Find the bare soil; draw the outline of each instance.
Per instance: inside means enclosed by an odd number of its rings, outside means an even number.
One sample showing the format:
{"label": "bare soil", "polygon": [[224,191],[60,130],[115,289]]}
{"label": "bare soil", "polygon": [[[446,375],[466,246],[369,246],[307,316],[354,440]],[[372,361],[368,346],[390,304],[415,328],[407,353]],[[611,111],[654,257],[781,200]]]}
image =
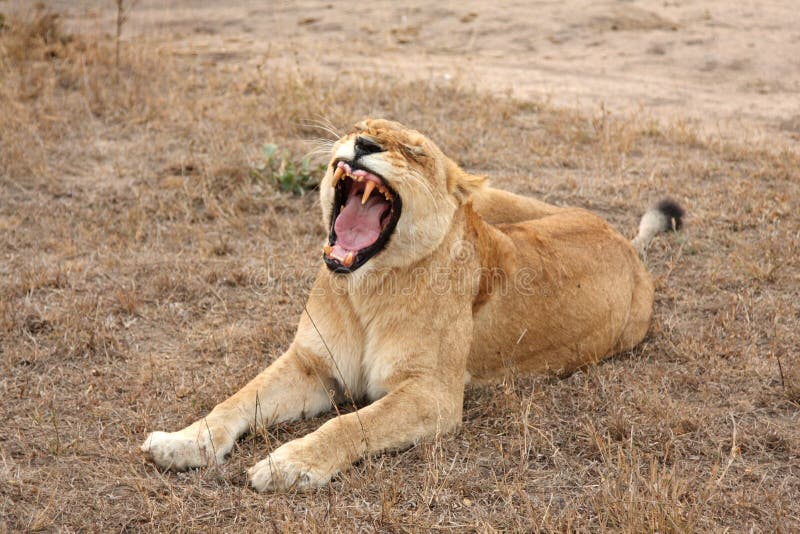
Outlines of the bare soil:
{"label": "bare soil", "polygon": [[[333,77],[342,73],[438,81],[455,79],[488,91],[595,112],[601,105],[615,112],[640,111],[660,119],[690,119],[698,129],[718,135],[761,139],[767,134],[800,141],[800,11],[792,0],[761,2],[632,0],[549,2],[542,1],[490,2],[486,1],[444,2],[378,0],[355,6],[322,0],[265,3],[257,0],[226,2],[172,0],[168,2],[140,1],[130,16],[130,36],[148,35],[179,53],[227,63],[285,65]],[[84,27],[109,26],[113,11],[97,8],[97,2],[55,2],[69,9],[72,23]]]}

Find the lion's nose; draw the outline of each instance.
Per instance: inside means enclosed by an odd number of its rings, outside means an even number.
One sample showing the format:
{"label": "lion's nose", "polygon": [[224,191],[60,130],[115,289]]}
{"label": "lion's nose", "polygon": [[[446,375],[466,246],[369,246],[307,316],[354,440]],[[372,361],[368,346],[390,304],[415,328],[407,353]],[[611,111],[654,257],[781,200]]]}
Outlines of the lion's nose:
{"label": "lion's nose", "polygon": [[356,160],[363,156],[383,151],[380,145],[373,141],[363,136],[358,136],[355,141],[354,148],[355,152],[354,156],[354,160]]}

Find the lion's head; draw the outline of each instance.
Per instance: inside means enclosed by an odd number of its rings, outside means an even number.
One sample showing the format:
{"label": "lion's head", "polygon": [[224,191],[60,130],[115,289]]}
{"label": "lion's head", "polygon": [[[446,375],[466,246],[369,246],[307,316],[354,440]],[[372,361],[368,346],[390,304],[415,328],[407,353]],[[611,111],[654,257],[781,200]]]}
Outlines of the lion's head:
{"label": "lion's head", "polygon": [[472,191],[483,185],[484,178],[465,173],[430,140],[418,132],[395,122],[384,120],[366,119],[355,126],[353,130],[335,143],[331,160],[321,186],[321,199],[324,222],[329,229],[329,236],[322,253],[325,263],[334,272],[349,273],[367,264],[385,267],[395,267],[408,265],[426,256],[439,246],[450,226],[455,212]]}

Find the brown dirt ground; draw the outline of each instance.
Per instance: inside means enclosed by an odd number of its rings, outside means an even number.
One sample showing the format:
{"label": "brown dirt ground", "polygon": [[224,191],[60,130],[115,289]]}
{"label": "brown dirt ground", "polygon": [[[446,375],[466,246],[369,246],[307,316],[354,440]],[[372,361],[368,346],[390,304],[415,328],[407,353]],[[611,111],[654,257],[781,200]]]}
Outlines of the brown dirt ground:
{"label": "brown dirt ground", "polygon": [[[224,63],[284,65],[332,76],[343,72],[368,76],[383,75],[436,82],[455,79],[494,92],[593,111],[602,105],[615,112],[642,110],[656,118],[689,118],[698,129],[717,135],[761,139],[767,135],[800,141],[800,13],[794,0],[775,0],[764,2],[629,0],[597,0],[489,2],[485,0],[449,2],[375,0],[352,7],[327,0],[307,0],[288,2],[183,0],[141,1],[130,18],[130,35],[158,38],[159,45],[188,56],[211,58]],[[111,27],[112,10],[97,8],[97,1],[54,2],[69,9],[70,23],[82,28]]]}
{"label": "brown dirt ground", "polygon": [[[797,101],[797,55],[775,58],[776,42],[797,43],[790,4],[774,2],[748,16],[713,3],[603,3],[616,18],[546,4],[530,29],[486,6],[375,8],[350,24],[309,2],[288,6],[241,2],[227,9],[203,3],[138,3],[133,9],[116,64],[112,10],[87,3],[51,2],[63,16],[0,2],[5,21],[0,34],[0,532],[25,530],[458,531],[797,531],[800,527],[800,258],[800,158],[789,110]],[[656,240],[646,259],[658,286],[652,333],[638,349],[561,380],[549,377],[510,377],[498,385],[467,390],[463,427],[457,434],[363,461],[326,488],[306,495],[259,495],[246,488],[244,470],[274,447],[317,427],[322,419],[287,424],[243,439],[226,465],[179,474],[163,473],[146,462],[136,448],[148,430],[177,428],[197,418],[259,371],[287,345],[317,265],[322,237],[316,195],[291,196],[249,173],[264,142],[276,143],[298,158],[326,139],[364,115],[396,118],[426,132],[470,171],[489,173],[495,184],[553,202],[589,207],[630,236],[644,207],[666,194],[689,208],[686,231]],[[662,104],[624,91],[645,77],[683,83],[671,51],[696,48],[682,38],[704,25],[685,14],[707,4],[718,75],[694,73],[683,103]],[[534,51],[548,84],[563,81],[563,94],[546,96],[532,75],[526,90],[506,96],[482,68],[500,57],[510,73],[524,51]],[[740,88],[747,70],[726,68],[734,34],[747,46],[752,28],[767,27],[746,65],[763,65],[766,94]],[[624,38],[662,45],[649,62],[631,63],[622,82],[606,74],[627,64],[612,52]],[[602,41],[586,56],[569,60],[566,46],[579,47],[587,31],[590,19]],[[592,89],[604,101],[573,102],[583,80],[604,79]],[[739,131],[708,128],[707,116],[740,121]],[[756,111],[738,107],[726,99],[740,89]],[[436,21],[449,17],[465,32],[451,34]],[[413,63],[417,72],[397,74]]]}

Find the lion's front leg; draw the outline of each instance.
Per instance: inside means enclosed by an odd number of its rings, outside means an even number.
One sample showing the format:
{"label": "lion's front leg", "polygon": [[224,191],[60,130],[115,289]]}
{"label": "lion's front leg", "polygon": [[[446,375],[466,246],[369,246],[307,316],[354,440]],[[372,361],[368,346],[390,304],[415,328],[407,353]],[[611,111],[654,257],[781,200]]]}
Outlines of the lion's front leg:
{"label": "lion's front leg", "polygon": [[363,409],[332,419],[310,434],[284,444],[248,471],[252,486],[258,491],[305,490],[326,484],[332,477],[367,455],[387,450],[407,447],[421,439],[435,436],[453,429],[460,423],[463,399],[463,380],[446,384],[437,379],[425,377],[409,379],[384,397]]}
{"label": "lion's front leg", "polygon": [[152,432],[140,447],[155,463],[165,468],[180,470],[223,462],[238,438],[252,426],[265,425],[317,414],[331,406],[332,378],[325,361],[294,343],[287,352],[233,396],[218,405],[205,417],[177,432]]}
{"label": "lion's front leg", "polygon": [[336,474],[367,455],[391,449],[404,448],[424,438],[431,438],[455,428],[461,421],[466,360],[471,342],[472,320],[470,307],[453,305],[450,314],[444,305],[438,307],[442,313],[434,320],[427,320],[425,328],[413,320],[423,321],[422,314],[409,313],[408,327],[401,330],[383,329],[372,334],[367,350],[371,363],[366,371],[367,389],[386,394],[370,405],[355,412],[334,418],[304,437],[284,444],[249,470],[251,483],[258,491],[272,491],[292,488],[304,490],[325,484]]}

